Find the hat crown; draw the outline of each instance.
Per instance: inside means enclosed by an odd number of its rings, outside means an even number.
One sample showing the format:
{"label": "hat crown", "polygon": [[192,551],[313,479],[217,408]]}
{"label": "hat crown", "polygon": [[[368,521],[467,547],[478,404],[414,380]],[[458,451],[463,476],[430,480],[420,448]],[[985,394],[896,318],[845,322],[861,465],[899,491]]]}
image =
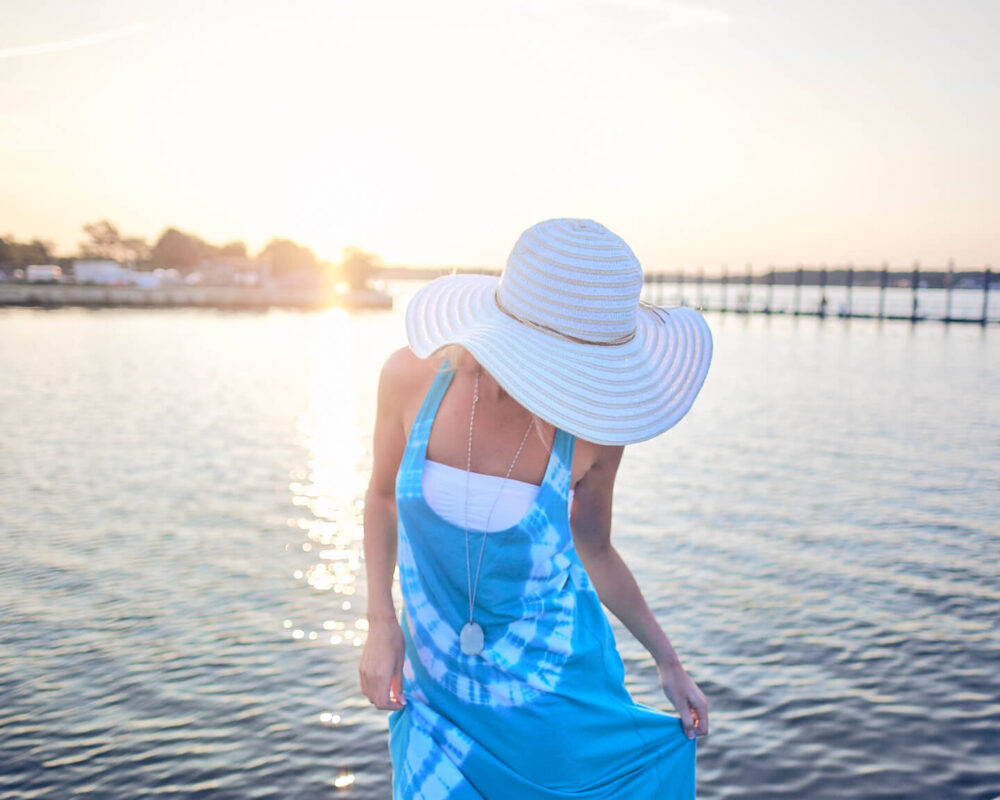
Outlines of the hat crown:
{"label": "hat crown", "polygon": [[640,263],[623,239],[599,223],[584,219],[552,219],[532,226],[523,232],[511,251],[497,289],[496,299],[501,308],[510,315],[565,337],[600,344],[615,344],[626,340],[634,334],[643,278]]}

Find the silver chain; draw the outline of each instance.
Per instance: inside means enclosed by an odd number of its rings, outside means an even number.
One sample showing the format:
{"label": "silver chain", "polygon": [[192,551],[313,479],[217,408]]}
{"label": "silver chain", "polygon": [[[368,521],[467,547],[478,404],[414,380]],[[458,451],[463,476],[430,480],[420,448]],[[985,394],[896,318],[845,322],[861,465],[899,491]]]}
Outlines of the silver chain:
{"label": "silver chain", "polygon": [[519,446],[499,488],[486,520],[482,534],[482,539],[474,585],[472,579],[471,572],[469,536],[469,512],[468,508],[471,465],[473,431],[476,408],[479,400],[478,392],[480,372],[477,370],[475,379],[468,438],[465,502],[465,541],[466,547],[467,581],[469,600],[469,622],[473,622],[474,599],[477,592],[481,566],[489,524],[504,487],[516,464],[534,424],[534,418],[531,419]]}

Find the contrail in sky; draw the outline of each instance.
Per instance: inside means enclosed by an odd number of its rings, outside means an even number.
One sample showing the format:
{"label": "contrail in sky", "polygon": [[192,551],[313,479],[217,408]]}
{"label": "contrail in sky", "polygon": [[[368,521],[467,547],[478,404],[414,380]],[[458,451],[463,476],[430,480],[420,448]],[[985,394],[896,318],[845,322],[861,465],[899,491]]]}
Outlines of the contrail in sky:
{"label": "contrail in sky", "polygon": [[83,47],[124,37],[139,32],[145,26],[141,21],[132,24],[84,36],[32,45],[6,48],[0,48],[0,58],[6,58],[47,53]]}

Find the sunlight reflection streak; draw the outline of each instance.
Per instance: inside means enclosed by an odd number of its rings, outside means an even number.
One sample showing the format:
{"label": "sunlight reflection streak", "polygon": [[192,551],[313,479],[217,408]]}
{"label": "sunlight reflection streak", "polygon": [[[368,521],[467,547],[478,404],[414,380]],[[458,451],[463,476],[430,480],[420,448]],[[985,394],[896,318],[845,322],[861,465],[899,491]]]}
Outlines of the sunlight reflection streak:
{"label": "sunlight reflection streak", "polygon": [[[333,309],[317,317],[312,343],[313,370],[309,382],[309,401],[298,422],[298,431],[302,445],[309,454],[307,472],[290,475],[289,487],[295,504],[309,509],[310,514],[297,519],[296,527],[305,534],[305,540],[291,545],[315,559],[305,570],[296,570],[294,576],[316,591],[329,592],[346,598],[355,595],[362,563],[362,497],[364,489],[364,471],[358,468],[365,457],[363,433],[360,427],[359,390],[350,316],[341,309]],[[323,628],[345,632],[330,637],[330,643],[358,646],[368,633],[347,599],[341,603],[342,619],[324,621]]]}

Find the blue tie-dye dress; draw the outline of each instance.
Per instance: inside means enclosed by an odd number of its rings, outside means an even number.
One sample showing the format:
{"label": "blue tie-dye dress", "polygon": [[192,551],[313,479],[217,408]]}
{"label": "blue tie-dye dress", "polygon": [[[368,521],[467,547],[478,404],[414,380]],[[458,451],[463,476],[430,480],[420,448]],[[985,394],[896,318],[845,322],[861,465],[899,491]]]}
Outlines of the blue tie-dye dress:
{"label": "blue tie-dye dress", "polygon": [[[487,534],[474,613],[486,636],[482,654],[470,657],[460,651],[458,632],[468,619],[467,569],[464,530],[439,517],[424,500],[421,483],[428,438],[439,404],[454,374],[446,365],[438,373],[412,427],[398,475],[396,489],[399,524],[398,559],[404,610],[405,661],[403,682],[407,705],[389,714],[395,800],[551,800],[555,798],[653,800],[695,797],[695,740],[686,738],[679,719],[633,701],[624,685],[624,670],[608,619],[572,544],[567,502],[575,437],[557,430],[546,473],[534,504],[517,526]],[[470,553],[479,553],[481,532],[470,532]]]}

